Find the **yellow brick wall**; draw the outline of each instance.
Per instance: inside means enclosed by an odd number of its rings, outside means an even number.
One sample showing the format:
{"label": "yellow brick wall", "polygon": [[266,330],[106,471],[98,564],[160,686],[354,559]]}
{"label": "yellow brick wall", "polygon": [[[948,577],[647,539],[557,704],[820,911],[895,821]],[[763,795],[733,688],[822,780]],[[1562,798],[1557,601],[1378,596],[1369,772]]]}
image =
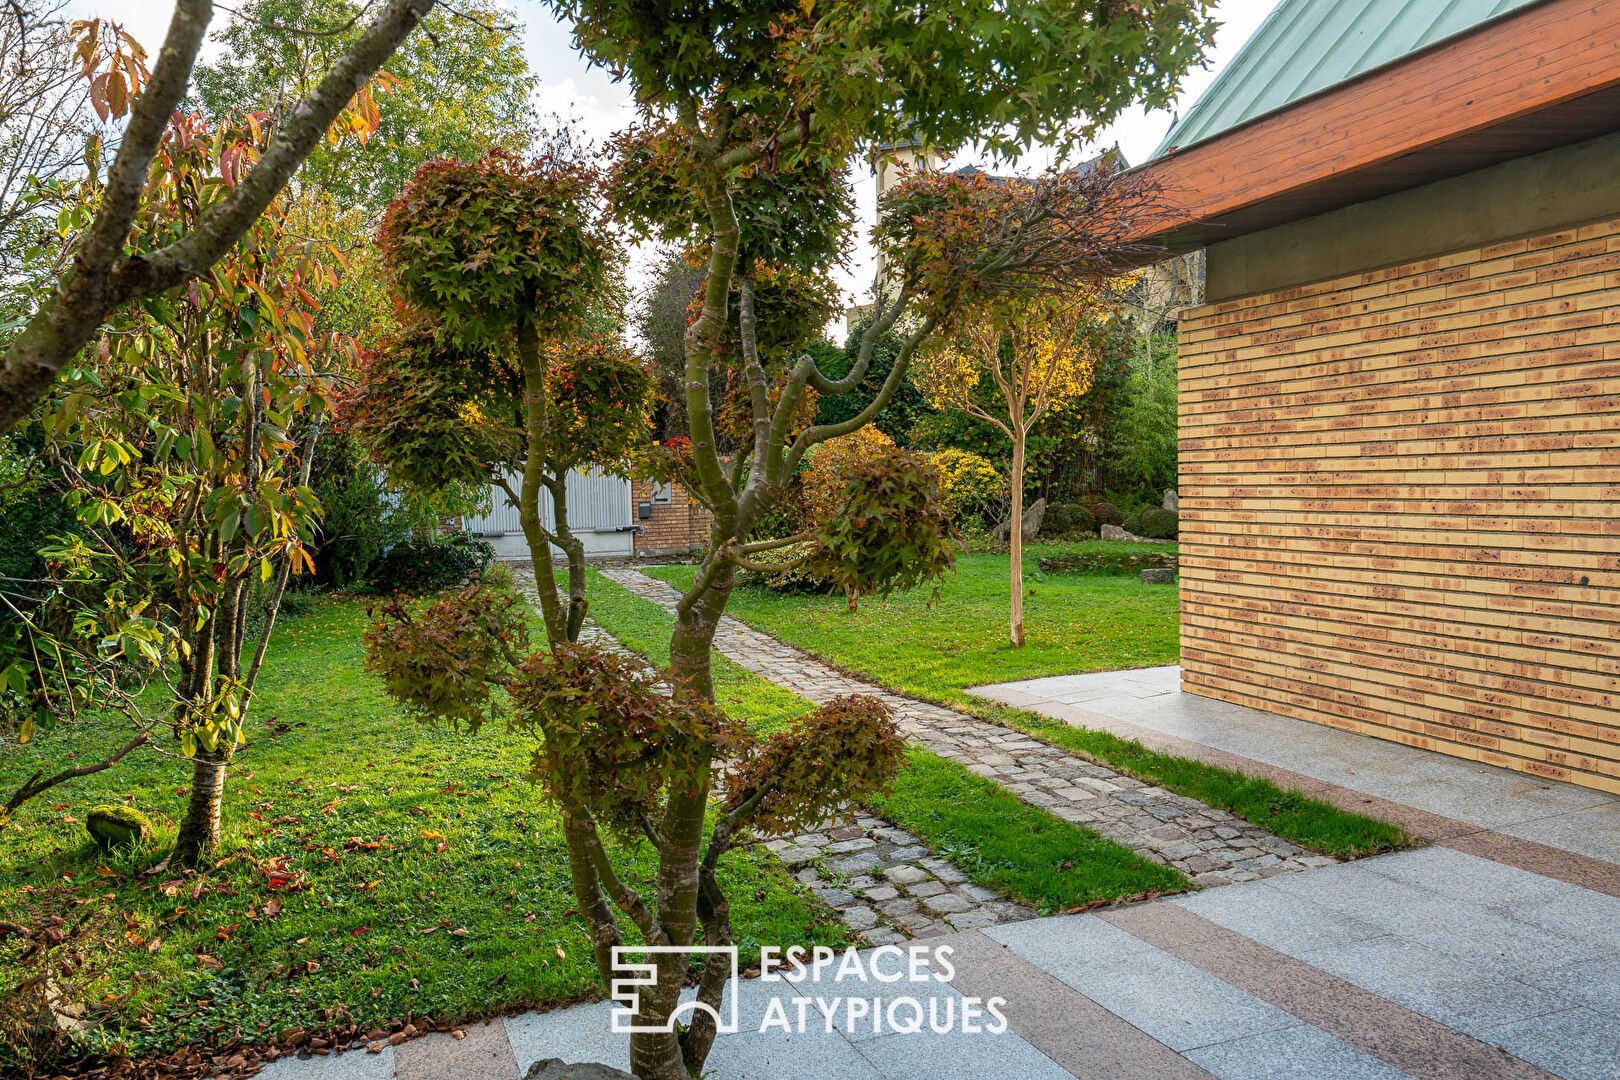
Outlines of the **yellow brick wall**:
{"label": "yellow brick wall", "polygon": [[1620,220],[1193,309],[1180,322],[1182,664],[1187,691],[1554,778],[1620,792]]}

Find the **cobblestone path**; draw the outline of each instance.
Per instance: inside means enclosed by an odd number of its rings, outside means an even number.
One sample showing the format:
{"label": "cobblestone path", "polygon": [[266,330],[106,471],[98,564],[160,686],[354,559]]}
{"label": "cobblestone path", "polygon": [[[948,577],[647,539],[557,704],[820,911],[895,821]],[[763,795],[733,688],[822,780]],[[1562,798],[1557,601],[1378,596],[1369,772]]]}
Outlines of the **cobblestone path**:
{"label": "cobblestone path", "polygon": [[[821,824],[815,832],[766,840],[765,844],[810,892],[835,911],[846,924],[873,945],[884,945],[1034,918],[1037,912],[994,891],[971,883],[966,875],[946,859],[936,857],[919,839],[890,822],[859,809]],[[640,657],[592,619],[586,619],[579,640],[629,656]],[[514,567],[516,582],[533,604],[538,602],[532,570]]]}
{"label": "cobblestone path", "polygon": [[[1249,822],[1195,800],[1143,782],[1034,739],[1021,732],[942,707],[909,698],[852,677],[727,615],[717,631],[713,647],[741,666],[818,704],[846,694],[870,694],[881,698],[894,711],[907,738],[1004,786],[1028,803],[1108,837],[1153,860],[1175,866],[1204,887],[1252,880],[1337,863],[1337,859],[1313,854]],[[611,567],[601,572],[639,596],[672,611],[679,595],[673,587],[632,567]]]}

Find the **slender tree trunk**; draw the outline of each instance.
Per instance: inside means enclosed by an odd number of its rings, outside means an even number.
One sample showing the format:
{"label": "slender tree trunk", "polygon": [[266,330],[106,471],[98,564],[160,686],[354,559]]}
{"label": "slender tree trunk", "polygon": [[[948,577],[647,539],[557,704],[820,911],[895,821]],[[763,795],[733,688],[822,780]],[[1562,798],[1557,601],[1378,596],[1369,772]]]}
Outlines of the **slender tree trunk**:
{"label": "slender tree trunk", "polygon": [[[182,866],[195,866],[217,853],[221,838],[222,802],[227,776],[227,766],[235,747],[230,735],[224,732],[214,750],[199,748],[192,760],[193,774],[186,812],[179,827],[172,859]],[[233,684],[239,677],[242,642],[245,582],[239,578],[228,584],[224,599],[207,628],[211,639],[218,638],[215,654],[216,677],[201,679],[202,694],[193,700],[197,705],[206,706],[214,696]]]}
{"label": "slender tree trunk", "polygon": [[676,677],[685,682],[692,692],[714,702],[714,687],[712,675],[712,643],[734,583],[735,564],[726,564],[685,614],[678,614],[670,645],[671,667]]}
{"label": "slender tree trunk", "polygon": [[520,520],[530,552],[538,597],[549,643],[553,646],[570,641],[567,631],[567,618],[559,601],[549,538],[543,527],[540,511],[539,496],[543,481],[545,446],[549,423],[545,382],[545,368],[537,326],[531,317],[518,329],[518,341],[524,377],[524,421],[527,437],[527,455],[519,500]]}
{"label": "slender tree trunk", "polygon": [[565,474],[547,479],[547,486],[552,495],[554,511],[554,531],[559,546],[564,550],[568,561],[569,601],[565,624],[566,639],[570,642],[577,642],[588,608],[585,548],[583,542],[569,529]]}
{"label": "slender tree trunk", "polygon": [[224,747],[211,751],[199,749],[193,760],[193,774],[186,812],[182,820],[171,859],[180,866],[195,866],[212,856],[218,849],[221,839],[221,809],[226,780],[228,755]]}
{"label": "slender tree trunk", "polygon": [[1013,454],[1010,484],[1011,507],[1009,521],[1010,569],[1010,641],[1013,646],[1020,647],[1025,644],[1022,576],[1022,495],[1025,459],[1025,436],[1021,415],[1013,418]]}

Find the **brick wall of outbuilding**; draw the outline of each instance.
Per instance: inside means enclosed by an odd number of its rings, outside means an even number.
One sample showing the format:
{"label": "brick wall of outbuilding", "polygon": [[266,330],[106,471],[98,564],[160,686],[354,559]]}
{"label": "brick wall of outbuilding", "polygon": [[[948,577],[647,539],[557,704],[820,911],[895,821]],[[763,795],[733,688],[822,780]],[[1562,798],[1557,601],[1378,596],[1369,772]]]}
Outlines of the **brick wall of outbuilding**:
{"label": "brick wall of outbuilding", "polygon": [[1611,221],[1198,308],[1180,322],[1182,661],[1187,691],[1549,777],[1620,792],[1620,221]]}
{"label": "brick wall of outbuilding", "polygon": [[[637,557],[666,555],[685,556],[695,548],[707,547],[712,518],[707,509],[692,501],[685,489],[677,483],[671,485],[672,495],[668,503],[652,502],[656,485],[637,480],[632,486],[632,504],[636,524],[641,527],[635,536],[635,553]],[[639,512],[640,505],[651,502],[651,519],[640,519]]]}

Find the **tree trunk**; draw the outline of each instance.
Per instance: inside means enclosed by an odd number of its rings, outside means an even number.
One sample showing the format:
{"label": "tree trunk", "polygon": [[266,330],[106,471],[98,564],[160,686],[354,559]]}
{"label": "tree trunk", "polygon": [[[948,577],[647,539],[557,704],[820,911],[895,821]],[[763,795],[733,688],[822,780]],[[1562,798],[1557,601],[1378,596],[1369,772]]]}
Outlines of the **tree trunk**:
{"label": "tree trunk", "polygon": [[[226,766],[236,746],[228,733],[221,733],[215,749],[211,751],[199,747],[193,759],[193,778],[186,811],[177,835],[172,860],[183,866],[194,866],[214,855],[220,843],[222,802],[226,779]],[[205,670],[198,682],[203,691],[193,697],[193,704],[207,706],[213,696],[235,683],[240,673],[245,582],[239,578],[228,584],[223,601],[205,628],[211,639],[219,638],[214,650],[214,664],[218,670],[217,678],[210,678]]]}
{"label": "tree trunk", "polygon": [[735,564],[726,564],[685,614],[678,614],[670,645],[671,667],[676,677],[684,681],[693,692],[701,695],[710,702],[714,702],[714,688],[712,674],[712,643],[734,582]]}
{"label": "tree trunk", "polygon": [[565,632],[568,642],[577,642],[588,608],[585,548],[583,543],[570,529],[567,521],[568,509],[566,490],[566,473],[548,479],[547,486],[552,495],[554,511],[554,530],[558,546],[564,550],[568,561],[569,603],[566,616]]}
{"label": "tree trunk", "polygon": [[225,788],[228,754],[225,750],[207,751],[200,749],[193,759],[193,776],[186,812],[180,826],[171,858],[172,862],[181,866],[195,866],[209,858],[217,851],[221,838],[221,812],[223,792]]}
{"label": "tree trunk", "polygon": [[1025,435],[1020,417],[1013,417],[1013,454],[1010,487],[1011,506],[1009,520],[1010,570],[1010,641],[1013,646],[1020,647],[1025,644],[1022,577],[1022,488],[1024,475]]}

